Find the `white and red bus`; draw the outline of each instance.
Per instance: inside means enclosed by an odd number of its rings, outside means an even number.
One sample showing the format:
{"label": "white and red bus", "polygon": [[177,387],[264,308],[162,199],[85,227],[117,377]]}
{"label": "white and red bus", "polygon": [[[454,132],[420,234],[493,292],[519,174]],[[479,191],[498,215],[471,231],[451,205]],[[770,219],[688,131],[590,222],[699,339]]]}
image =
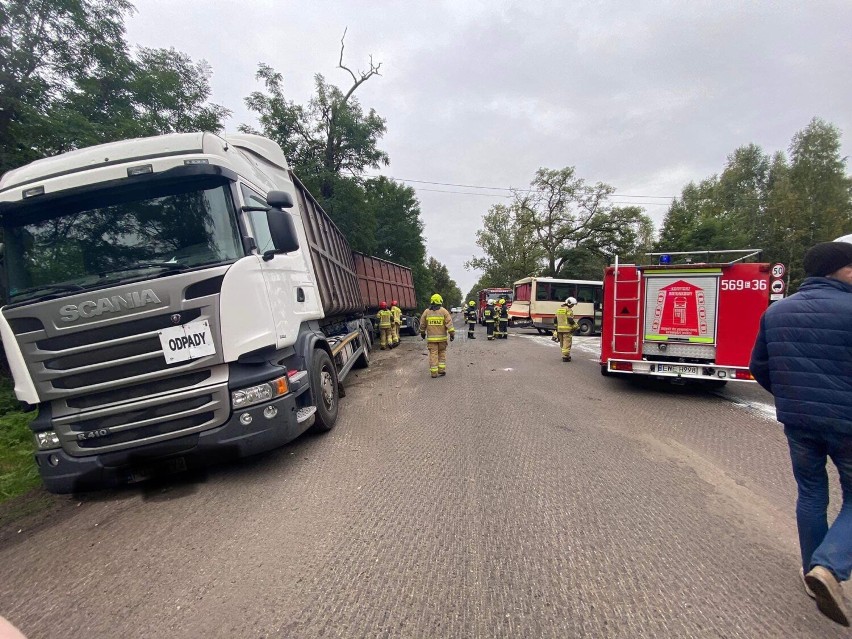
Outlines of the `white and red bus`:
{"label": "white and red bus", "polygon": [[602,315],[603,281],[560,279],[545,277],[528,277],[514,283],[514,302],[509,311],[510,325],[520,328],[526,327],[535,328],[542,334],[554,330],[556,311],[568,297],[575,297],[578,302],[574,309],[574,317],[579,325],[576,335],[590,335],[600,330]]}
{"label": "white and red bus", "polygon": [[[642,375],[679,381],[694,379],[720,385],[729,380],[753,381],[748,365],[759,327],[760,319],[770,302],[784,296],[784,265],[744,261],[751,258],[759,259],[760,251],[759,250],[703,252],[706,257],[728,253],[742,256],[729,262],[688,263],[683,264],[667,263],[642,265],[617,263],[605,269],[604,286],[605,310],[601,341],[601,371],[603,375]],[[667,256],[693,255],[684,253],[672,253]]]}

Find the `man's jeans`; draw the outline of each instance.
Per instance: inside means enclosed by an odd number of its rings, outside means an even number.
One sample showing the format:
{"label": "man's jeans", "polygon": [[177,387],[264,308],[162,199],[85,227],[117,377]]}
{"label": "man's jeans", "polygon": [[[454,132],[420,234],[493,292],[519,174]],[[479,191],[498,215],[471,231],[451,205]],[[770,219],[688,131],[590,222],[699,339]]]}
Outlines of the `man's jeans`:
{"label": "man's jeans", "polygon": [[[827,568],[841,581],[848,580],[852,571],[852,436],[784,426],[789,445],[794,475],[798,486],[798,496],[796,514],[803,569],[807,572],[817,565]],[[829,456],[837,468],[840,478],[843,500],[841,509],[830,529],[827,522],[827,510],[829,503],[829,486],[826,466]]]}

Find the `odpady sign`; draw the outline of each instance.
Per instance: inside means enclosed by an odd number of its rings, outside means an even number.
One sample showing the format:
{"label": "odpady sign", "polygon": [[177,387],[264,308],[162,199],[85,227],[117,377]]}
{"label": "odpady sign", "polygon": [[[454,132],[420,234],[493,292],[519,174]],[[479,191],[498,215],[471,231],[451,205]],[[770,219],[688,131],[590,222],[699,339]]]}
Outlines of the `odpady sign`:
{"label": "odpady sign", "polygon": [[161,330],[159,336],[164,357],[169,364],[198,358],[215,354],[216,350],[208,320],[203,321],[194,322]]}

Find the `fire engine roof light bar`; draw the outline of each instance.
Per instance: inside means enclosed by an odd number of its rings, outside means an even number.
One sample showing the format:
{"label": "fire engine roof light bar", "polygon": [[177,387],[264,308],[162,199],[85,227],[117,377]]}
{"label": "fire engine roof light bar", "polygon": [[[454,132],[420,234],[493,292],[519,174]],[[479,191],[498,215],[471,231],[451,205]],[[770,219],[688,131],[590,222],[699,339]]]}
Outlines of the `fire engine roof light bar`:
{"label": "fire engine roof light bar", "polygon": [[762,249],[742,249],[738,250],[724,249],[722,250],[688,251],[674,252],[653,252],[645,253],[645,255],[650,257],[673,256],[704,255],[706,256],[720,254],[743,254],[742,256],[727,263],[732,264],[754,257],[759,257],[762,253]]}

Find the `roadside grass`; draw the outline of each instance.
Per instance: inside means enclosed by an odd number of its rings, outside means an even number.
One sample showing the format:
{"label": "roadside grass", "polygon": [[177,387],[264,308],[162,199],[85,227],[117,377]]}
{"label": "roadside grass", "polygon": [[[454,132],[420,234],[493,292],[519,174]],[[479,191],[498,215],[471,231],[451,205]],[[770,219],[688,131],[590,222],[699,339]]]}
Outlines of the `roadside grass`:
{"label": "roadside grass", "polygon": [[35,416],[37,412],[23,413],[19,408],[19,403],[14,394],[11,380],[0,377],[0,504],[39,485],[40,481],[38,471],[33,458],[34,448],[32,432],[28,426]]}

